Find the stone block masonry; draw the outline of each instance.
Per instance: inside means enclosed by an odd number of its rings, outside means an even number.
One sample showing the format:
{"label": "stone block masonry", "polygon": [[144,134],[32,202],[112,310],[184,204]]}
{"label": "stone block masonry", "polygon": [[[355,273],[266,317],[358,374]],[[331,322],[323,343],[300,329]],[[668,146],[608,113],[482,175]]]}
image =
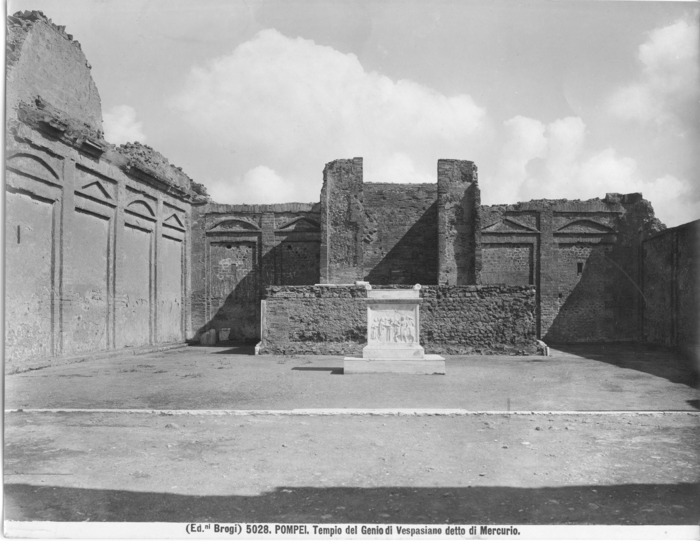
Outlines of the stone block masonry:
{"label": "stone block masonry", "polygon": [[[531,286],[424,286],[421,290],[421,330],[420,343],[427,353],[463,354],[476,353],[496,353],[513,354],[536,353],[535,318],[535,289]],[[359,355],[367,342],[365,288],[357,286],[308,286],[304,287],[269,287],[265,291],[261,353],[274,354],[304,354]]]}

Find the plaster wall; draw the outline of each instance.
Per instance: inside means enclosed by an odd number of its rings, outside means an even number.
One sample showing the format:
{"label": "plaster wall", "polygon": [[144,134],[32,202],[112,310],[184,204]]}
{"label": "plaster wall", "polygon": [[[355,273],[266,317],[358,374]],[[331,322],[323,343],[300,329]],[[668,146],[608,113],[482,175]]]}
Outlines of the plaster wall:
{"label": "plaster wall", "polygon": [[700,219],[659,233],[643,241],[643,280],[645,300],[643,316],[643,338],[646,342],[679,348],[690,355],[700,370],[700,289],[698,282],[700,275]]}
{"label": "plaster wall", "polygon": [[30,103],[38,96],[76,120],[96,130],[102,130],[102,116],[100,95],[90,73],[91,69],[82,51],[79,43],[66,33],[64,28],[56,26],[37,12],[28,12],[28,17],[8,17],[6,93],[6,105],[9,117],[15,116],[19,101]]}
{"label": "plaster wall", "polygon": [[138,143],[117,147],[104,140],[101,130],[100,100],[86,59],[76,41],[39,12],[22,12],[9,17],[8,48],[6,151],[6,249],[5,358],[8,371],[20,371],[57,362],[61,358],[128,347],[183,341],[190,328],[189,305],[191,204],[198,197],[191,179],[154,150]]}
{"label": "plaster wall", "polygon": [[151,276],[153,232],[125,224],[123,240],[124,248],[121,253],[124,276],[123,301],[117,305],[117,327],[121,328],[122,332],[118,333],[119,341],[117,347],[131,347],[142,346],[150,343],[152,334],[151,321],[152,302],[151,295]]}
{"label": "plaster wall", "polygon": [[[54,292],[52,251],[53,247],[55,202],[44,199],[30,192],[13,190],[6,193],[5,264],[5,306],[12,309],[5,314],[5,346],[6,358],[11,357],[19,359],[50,355],[53,347],[52,343],[54,319],[53,314]],[[9,171],[6,179],[9,184],[16,184],[16,173]]]}

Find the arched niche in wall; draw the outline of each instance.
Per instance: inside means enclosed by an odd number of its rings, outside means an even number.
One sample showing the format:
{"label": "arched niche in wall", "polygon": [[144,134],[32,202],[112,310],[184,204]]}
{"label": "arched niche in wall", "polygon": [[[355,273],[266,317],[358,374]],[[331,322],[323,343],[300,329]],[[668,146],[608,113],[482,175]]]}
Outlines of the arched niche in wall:
{"label": "arched niche in wall", "polygon": [[127,213],[131,214],[151,220],[155,220],[156,214],[150,203],[140,199],[137,199],[128,204],[125,210]]}
{"label": "arched niche in wall", "polygon": [[296,232],[320,232],[320,224],[316,221],[310,218],[303,216],[299,216],[279,225],[275,232],[281,234]]}
{"label": "arched niche in wall", "polygon": [[615,230],[607,225],[590,219],[575,219],[566,223],[555,231],[555,234],[602,234],[615,233]]}
{"label": "arched niche in wall", "polygon": [[58,184],[59,176],[56,170],[52,166],[39,156],[24,152],[17,152],[8,158],[6,164],[7,168],[20,174],[26,176],[54,185]]}
{"label": "arched niche in wall", "polygon": [[216,223],[207,231],[207,235],[235,234],[238,233],[254,234],[262,232],[261,231],[260,227],[252,221],[236,218],[238,219],[228,219],[222,220]]}

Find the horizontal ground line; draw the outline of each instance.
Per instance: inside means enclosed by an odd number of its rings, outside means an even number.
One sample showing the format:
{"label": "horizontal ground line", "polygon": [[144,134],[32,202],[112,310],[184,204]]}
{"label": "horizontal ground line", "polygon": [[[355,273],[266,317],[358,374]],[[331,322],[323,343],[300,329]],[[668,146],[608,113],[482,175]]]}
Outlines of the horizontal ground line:
{"label": "horizontal ground line", "polygon": [[185,415],[214,416],[253,416],[257,415],[278,416],[457,416],[548,415],[554,416],[575,415],[608,416],[649,416],[682,415],[700,416],[700,411],[684,410],[648,410],[640,411],[626,410],[608,411],[604,410],[560,411],[543,411],[531,410],[505,411],[478,411],[462,409],[441,409],[409,408],[385,409],[321,408],[282,410],[190,410],[176,409],[172,410],[150,409],[123,409],[51,408],[29,409],[19,408],[17,409],[6,409],[5,413],[95,413],[128,414]]}

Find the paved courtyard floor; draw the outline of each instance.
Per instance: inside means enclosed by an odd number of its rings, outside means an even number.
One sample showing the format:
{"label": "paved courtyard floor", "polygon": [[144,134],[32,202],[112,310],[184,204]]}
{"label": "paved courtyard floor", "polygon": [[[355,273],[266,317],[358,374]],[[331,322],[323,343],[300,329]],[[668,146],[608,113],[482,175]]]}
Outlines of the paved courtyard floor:
{"label": "paved courtyard floor", "polygon": [[149,521],[486,524],[698,524],[700,517],[700,404],[700,396],[688,366],[671,353],[632,346],[613,345],[559,348],[552,357],[448,356],[446,376],[342,375],[342,357],[254,357],[250,348],[188,348],[140,356],[95,360],[9,375],[5,379],[5,518],[14,521]]}
{"label": "paved courtyard floor", "polygon": [[607,346],[582,346],[553,351],[553,356],[446,356],[447,374],[430,376],[382,374],[342,375],[343,357],[319,356],[253,356],[253,347],[191,347],[145,355],[95,360],[14,374],[6,378],[5,408],[219,409],[376,408],[460,408],[476,411],[536,410],[541,411],[639,410],[698,410],[700,394],[694,387],[690,369],[681,359],[669,352],[632,346],[611,345]]}

